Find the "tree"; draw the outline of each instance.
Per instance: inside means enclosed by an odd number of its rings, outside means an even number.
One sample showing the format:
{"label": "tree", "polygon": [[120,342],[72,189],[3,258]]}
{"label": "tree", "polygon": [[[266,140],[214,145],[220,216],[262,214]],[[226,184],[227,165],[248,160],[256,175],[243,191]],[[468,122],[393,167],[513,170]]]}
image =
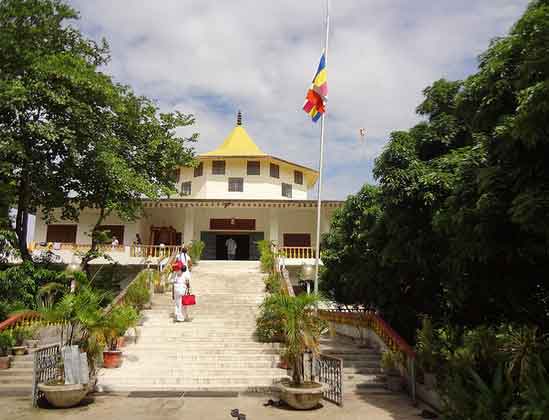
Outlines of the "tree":
{"label": "tree", "polygon": [[[166,196],[173,192],[173,173],[177,165],[193,165],[193,152],[185,143],[195,139],[197,134],[185,139],[176,135],[176,128],[194,123],[194,117],[177,112],[161,114],[151,100],[134,95],[130,88],[116,84],[98,69],[109,61],[108,47],[105,41],[100,44],[86,38],[69,23],[78,17],[76,11],[59,0],[5,0],[0,5],[0,160],[0,176],[8,187],[5,202],[0,202],[0,209],[10,205],[17,206],[16,227],[19,251],[24,259],[29,258],[26,241],[28,215],[40,207],[42,217],[49,221],[56,217],[55,209],[60,209],[62,219],[77,220],[83,208],[98,209],[96,228],[113,212],[125,219],[135,218],[139,214],[142,199]],[[95,229],[92,235],[92,248],[83,261],[84,268],[98,253],[99,234]]]}
{"label": "tree", "polygon": [[323,287],[339,302],[375,307],[408,338],[413,336],[419,314],[430,314],[434,321],[469,327],[484,324],[497,324],[504,321],[534,324],[549,332],[549,288],[544,281],[549,261],[549,94],[549,58],[546,53],[549,40],[549,0],[532,1],[522,18],[512,28],[509,35],[494,41],[480,59],[479,71],[464,81],[438,80],[424,91],[424,100],[416,110],[425,120],[408,130],[392,133],[387,145],[376,161],[374,171],[379,187],[366,186],[355,196],[349,198],[344,207],[336,216],[325,242]]}
{"label": "tree", "polygon": [[90,143],[89,120],[96,120],[96,110],[112,92],[112,84],[109,77],[97,71],[97,66],[105,64],[108,60],[108,49],[105,41],[100,45],[83,37],[80,32],[66,22],[77,18],[77,13],[70,7],[58,0],[4,0],[0,4],[0,173],[4,185],[9,186],[5,200],[8,204],[17,206],[16,225],[15,230],[21,257],[29,259],[26,242],[28,216],[38,204],[51,207],[61,204],[68,196],[73,184],[64,177],[70,170],[70,152],[74,145]]}

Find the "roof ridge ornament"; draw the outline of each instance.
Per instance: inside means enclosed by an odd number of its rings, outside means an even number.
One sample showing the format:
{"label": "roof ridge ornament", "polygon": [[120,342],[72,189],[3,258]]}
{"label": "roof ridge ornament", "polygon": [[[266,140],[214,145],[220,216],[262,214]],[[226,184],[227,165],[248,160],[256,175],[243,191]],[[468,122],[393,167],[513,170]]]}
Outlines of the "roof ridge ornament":
{"label": "roof ridge ornament", "polygon": [[237,116],[237,120],[236,124],[237,126],[241,126],[242,124],[242,114],[240,110],[238,110]]}

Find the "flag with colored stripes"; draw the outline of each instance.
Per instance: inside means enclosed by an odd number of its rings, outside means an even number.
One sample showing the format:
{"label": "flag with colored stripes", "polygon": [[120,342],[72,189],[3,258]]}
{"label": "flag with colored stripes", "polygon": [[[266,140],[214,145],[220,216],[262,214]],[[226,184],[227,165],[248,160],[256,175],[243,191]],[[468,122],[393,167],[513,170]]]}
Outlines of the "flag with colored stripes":
{"label": "flag with colored stripes", "polygon": [[305,102],[302,109],[311,116],[313,122],[316,122],[326,110],[327,90],[327,75],[325,54],[323,51],[318,68],[312,82],[311,86],[308,90]]}

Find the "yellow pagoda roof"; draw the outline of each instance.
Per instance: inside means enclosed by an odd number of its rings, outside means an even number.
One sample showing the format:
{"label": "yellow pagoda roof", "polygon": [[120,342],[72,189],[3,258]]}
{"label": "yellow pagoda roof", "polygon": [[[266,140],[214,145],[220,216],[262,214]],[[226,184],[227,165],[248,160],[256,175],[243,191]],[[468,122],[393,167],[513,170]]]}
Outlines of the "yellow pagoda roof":
{"label": "yellow pagoda roof", "polygon": [[246,131],[241,125],[237,125],[231,132],[221,145],[221,146],[212,151],[202,154],[202,156],[237,156],[241,157],[250,156],[267,156],[254,142],[250,137]]}

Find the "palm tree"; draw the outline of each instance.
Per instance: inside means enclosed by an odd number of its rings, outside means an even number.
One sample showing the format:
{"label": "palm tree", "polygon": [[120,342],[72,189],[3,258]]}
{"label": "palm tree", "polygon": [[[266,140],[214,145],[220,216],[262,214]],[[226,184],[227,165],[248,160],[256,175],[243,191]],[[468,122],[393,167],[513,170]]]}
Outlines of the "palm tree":
{"label": "palm tree", "polygon": [[319,344],[320,336],[327,331],[327,323],[319,318],[315,313],[315,307],[323,300],[318,294],[303,294],[296,296],[289,296],[281,294],[274,294],[265,300],[265,306],[270,310],[277,314],[282,322],[285,341],[285,348],[283,356],[292,368],[292,384],[299,387],[303,382],[303,354],[309,350],[316,356],[319,352]]}

